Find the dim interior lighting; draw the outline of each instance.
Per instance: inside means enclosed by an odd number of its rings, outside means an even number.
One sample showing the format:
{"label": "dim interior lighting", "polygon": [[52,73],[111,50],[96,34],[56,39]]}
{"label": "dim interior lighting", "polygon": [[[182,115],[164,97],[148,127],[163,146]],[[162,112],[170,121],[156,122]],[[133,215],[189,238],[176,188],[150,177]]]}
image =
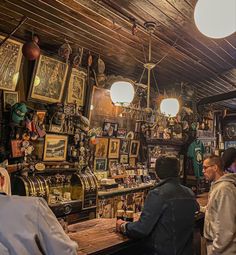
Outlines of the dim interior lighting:
{"label": "dim interior lighting", "polygon": [[129,82],[125,81],[116,81],[118,82],[114,82],[111,87],[110,92],[111,99],[114,104],[120,106],[127,106],[133,101],[134,95],[134,89],[133,85]]}
{"label": "dim interior lighting", "polygon": [[197,27],[201,33],[208,37],[217,39],[218,38],[223,38],[228,36],[235,32],[236,32],[236,0],[198,0],[198,1],[195,7],[194,13],[194,17],[195,23]]}
{"label": "dim interior lighting", "polygon": [[175,98],[166,98],[161,101],[160,108],[161,113],[165,115],[166,116],[171,117],[175,117],[179,111],[179,101]]}

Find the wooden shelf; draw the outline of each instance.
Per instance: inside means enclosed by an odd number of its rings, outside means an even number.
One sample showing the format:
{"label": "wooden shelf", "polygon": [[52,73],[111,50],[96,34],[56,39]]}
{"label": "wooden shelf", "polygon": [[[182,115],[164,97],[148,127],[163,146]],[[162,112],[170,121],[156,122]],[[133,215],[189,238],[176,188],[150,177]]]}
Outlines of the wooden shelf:
{"label": "wooden shelf", "polygon": [[165,145],[176,146],[180,146],[184,145],[184,144],[183,140],[177,139],[147,139],[146,141],[148,145]]}

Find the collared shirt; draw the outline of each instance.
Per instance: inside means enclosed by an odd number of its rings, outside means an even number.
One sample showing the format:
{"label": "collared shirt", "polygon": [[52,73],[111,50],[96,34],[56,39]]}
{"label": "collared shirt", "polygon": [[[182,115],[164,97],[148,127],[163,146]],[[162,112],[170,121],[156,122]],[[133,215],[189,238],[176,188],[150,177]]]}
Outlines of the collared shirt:
{"label": "collared shirt", "polygon": [[65,233],[60,224],[48,206],[45,200],[41,198],[10,196],[0,194],[0,254],[3,255],[45,255],[77,255],[77,244],[71,240]]}

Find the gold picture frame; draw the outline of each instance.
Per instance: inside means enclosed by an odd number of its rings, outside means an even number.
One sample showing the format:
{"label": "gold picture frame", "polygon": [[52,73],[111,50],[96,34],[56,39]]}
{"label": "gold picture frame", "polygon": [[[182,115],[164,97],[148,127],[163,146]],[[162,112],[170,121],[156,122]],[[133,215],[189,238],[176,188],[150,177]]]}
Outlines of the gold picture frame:
{"label": "gold picture frame", "polygon": [[135,140],[131,140],[130,149],[130,151],[129,156],[132,157],[137,157],[139,152],[140,142],[141,141]]}
{"label": "gold picture frame", "polygon": [[75,103],[79,106],[84,106],[84,101],[85,89],[87,74],[83,71],[81,71],[75,68],[72,68],[68,84],[68,90],[67,99],[67,103]]}
{"label": "gold picture frame", "polygon": [[[15,91],[18,81],[22,57],[22,48],[23,44],[17,41],[10,39],[8,39],[0,48],[0,89],[5,90],[11,91]],[[0,41],[2,41],[5,37],[1,36],[0,37]]]}
{"label": "gold picture frame", "polygon": [[4,107],[4,111],[10,110],[10,109],[14,104],[19,102],[19,93],[16,91],[3,91],[3,95]]}
{"label": "gold picture frame", "polygon": [[64,135],[54,135],[52,134],[48,135],[48,133],[45,137],[44,149],[43,160],[46,161],[62,161],[66,160],[67,151],[68,137]]}
{"label": "gold picture frame", "polygon": [[120,143],[120,139],[116,139],[114,138],[113,140],[113,138],[109,140],[109,147],[108,158],[119,158]]}
{"label": "gold picture frame", "polygon": [[96,158],[106,158],[107,156],[108,149],[108,145],[109,139],[107,138],[99,137],[101,138],[96,138],[97,142],[96,146],[95,155]]}
{"label": "gold picture frame", "polygon": [[127,154],[124,154],[120,155],[120,163],[123,164],[128,164],[129,162],[129,156]]}
{"label": "gold picture frame", "polygon": [[41,101],[49,103],[54,103],[61,102],[62,100],[68,69],[68,65],[60,60],[41,54],[36,64],[33,77],[31,83],[28,99],[31,100]]}

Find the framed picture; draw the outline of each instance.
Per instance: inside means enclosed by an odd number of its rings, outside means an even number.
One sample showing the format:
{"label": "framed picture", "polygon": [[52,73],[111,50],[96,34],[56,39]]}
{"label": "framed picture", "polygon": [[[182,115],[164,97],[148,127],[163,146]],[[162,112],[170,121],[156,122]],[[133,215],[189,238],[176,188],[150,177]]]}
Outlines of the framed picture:
{"label": "framed picture", "polygon": [[129,158],[127,154],[122,154],[124,155],[120,155],[120,163],[123,164],[128,164],[129,160]]}
{"label": "framed picture", "polygon": [[22,157],[24,156],[24,152],[22,151],[21,150],[22,144],[22,140],[11,140],[11,141],[12,157],[14,158],[18,157]]}
{"label": "framed picture", "polygon": [[115,166],[118,162],[119,164],[118,159],[110,159],[108,162],[108,169],[110,170],[113,165],[115,164]]}
{"label": "framed picture", "polygon": [[67,103],[75,103],[79,106],[83,106],[84,104],[84,98],[85,90],[86,78],[87,74],[84,72],[74,68],[73,67],[69,79],[68,86]]}
{"label": "framed picture", "polygon": [[136,157],[138,156],[140,143],[138,140],[131,140],[130,149],[130,154],[129,152],[130,157]]}
{"label": "framed picture", "polygon": [[105,158],[106,159],[102,158],[95,158],[94,163],[94,170],[97,171],[106,171],[107,167],[107,159]]}
{"label": "framed picture", "polygon": [[[1,44],[0,53],[0,67],[1,65],[0,72],[0,89],[4,90],[15,91],[18,82],[19,74],[20,67],[22,58],[22,43],[19,42],[11,39],[8,39],[2,46]],[[2,41],[5,37],[0,36],[0,41]]]}
{"label": "framed picture", "polygon": [[129,147],[130,141],[125,139],[121,139],[120,152],[120,154],[129,154]]}
{"label": "framed picture", "polygon": [[54,58],[49,57],[45,55],[40,55],[39,59],[36,64],[33,77],[31,83],[28,99],[42,101],[46,102],[51,103],[61,102],[63,94],[68,68],[67,64],[58,60]]}
{"label": "framed picture", "polygon": [[44,122],[45,117],[46,113],[46,111],[44,110],[37,110],[36,113],[38,119],[38,123],[41,124],[45,123]]}
{"label": "framed picture", "polygon": [[6,110],[10,110],[10,109],[14,104],[19,102],[19,97],[18,92],[3,91],[3,95],[4,107],[5,112]]}
{"label": "framed picture", "polygon": [[118,128],[117,135],[118,138],[126,138],[127,130],[124,128]]}
{"label": "framed picture", "polygon": [[98,158],[105,158],[107,157],[108,147],[108,138],[97,138],[95,139],[99,142],[96,144],[95,157]]}
{"label": "framed picture", "polygon": [[129,158],[129,165],[131,166],[135,166],[136,164],[136,158]]}
{"label": "framed picture", "polygon": [[112,136],[117,136],[118,127],[118,123],[104,122],[103,127],[103,135],[105,136],[114,137]]}
{"label": "framed picture", "polygon": [[114,139],[112,137],[109,141],[109,147],[108,158],[119,158],[119,153],[120,143],[120,139]]}
{"label": "framed picture", "polygon": [[46,161],[62,161],[66,160],[67,148],[68,141],[68,137],[63,135],[54,135],[52,134],[48,135],[48,133],[45,137],[44,151],[43,160]]}

